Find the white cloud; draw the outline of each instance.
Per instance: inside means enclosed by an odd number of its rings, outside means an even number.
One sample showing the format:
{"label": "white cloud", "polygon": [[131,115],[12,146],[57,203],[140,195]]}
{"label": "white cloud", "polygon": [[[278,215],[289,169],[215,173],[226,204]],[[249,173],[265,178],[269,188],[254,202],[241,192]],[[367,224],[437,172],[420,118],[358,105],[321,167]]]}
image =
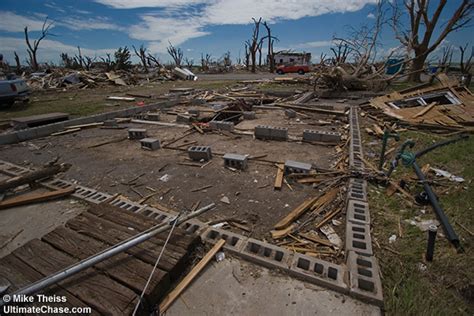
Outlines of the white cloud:
{"label": "white cloud", "polygon": [[369,13],[367,16],[367,18],[371,19],[375,19],[375,15],[373,13]]}
{"label": "white cloud", "polygon": [[[55,40],[45,39],[39,44],[38,55],[39,62],[46,62],[51,61],[58,62],[60,53],[68,53],[69,55],[73,55],[77,54],[77,46],[69,45]],[[13,64],[14,60],[13,52],[16,51],[18,54],[22,63],[23,63],[27,56],[25,42],[23,38],[3,37],[0,37],[0,41],[2,44],[2,52],[4,55],[6,60]],[[107,53],[113,53],[116,49],[90,49],[81,47],[81,51],[83,55],[92,57],[103,56]]]}
{"label": "white cloud", "polygon": [[118,9],[146,8],[146,7],[150,8],[154,7],[157,8],[161,8],[181,6],[193,4],[197,4],[207,2],[202,0],[131,0],[95,0],[96,2]]}
{"label": "white cloud", "polygon": [[58,21],[56,24],[74,30],[97,30],[101,29],[106,30],[123,30],[123,28],[118,25],[114,23],[109,22],[106,18],[87,18],[85,19],[73,17],[68,17]]}
{"label": "white cloud", "polygon": [[327,41],[315,41],[302,43],[294,45],[294,47],[299,48],[315,48],[328,47],[332,45],[334,41],[330,40],[325,40]]}
{"label": "white cloud", "polygon": [[[26,25],[30,31],[41,31],[45,19],[35,19],[22,16],[16,14],[12,12],[6,11],[0,11],[0,30],[10,32],[23,32]],[[3,47],[3,42],[2,45]]]}

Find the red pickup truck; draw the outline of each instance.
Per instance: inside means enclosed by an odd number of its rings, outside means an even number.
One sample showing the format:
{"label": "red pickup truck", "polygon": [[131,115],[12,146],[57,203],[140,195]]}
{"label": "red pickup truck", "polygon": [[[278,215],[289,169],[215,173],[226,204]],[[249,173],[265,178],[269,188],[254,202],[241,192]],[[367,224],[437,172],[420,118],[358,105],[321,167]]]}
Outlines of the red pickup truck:
{"label": "red pickup truck", "polygon": [[301,75],[305,74],[306,72],[310,72],[310,69],[308,65],[280,65],[279,67],[278,65],[276,72],[281,75],[281,74],[290,73],[297,73]]}

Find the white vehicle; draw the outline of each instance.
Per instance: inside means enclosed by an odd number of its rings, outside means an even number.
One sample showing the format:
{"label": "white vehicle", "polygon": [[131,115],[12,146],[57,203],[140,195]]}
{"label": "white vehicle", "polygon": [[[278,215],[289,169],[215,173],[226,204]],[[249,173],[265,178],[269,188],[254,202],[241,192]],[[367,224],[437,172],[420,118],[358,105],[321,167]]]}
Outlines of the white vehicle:
{"label": "white vehicle", "polygon": [[11,107],[15,101],[20,100],[26,102],[28,101],[29,93],[29,88],[26,82],[22,79],[15,79],[11,80],[0,80],[0,107]]}

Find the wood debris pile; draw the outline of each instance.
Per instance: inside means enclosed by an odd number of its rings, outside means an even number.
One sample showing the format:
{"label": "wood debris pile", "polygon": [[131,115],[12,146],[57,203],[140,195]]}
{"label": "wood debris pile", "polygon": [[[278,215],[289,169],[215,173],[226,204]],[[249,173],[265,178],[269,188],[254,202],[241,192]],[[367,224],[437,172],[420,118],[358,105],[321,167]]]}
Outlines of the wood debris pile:
{"label": "wood debris pile", "polygon": [[397,122],[404,125],[422,128],[441,128],[453,130],[471,129],[474,124],[474,95],[466,88],[459,85],[457,81],[449,79],[444,73],[437,76],[437,82],[432,85],[423,85],[382,96],[371,99],[363,108],[368,113],[374,117],[382,119],[386,121]]}

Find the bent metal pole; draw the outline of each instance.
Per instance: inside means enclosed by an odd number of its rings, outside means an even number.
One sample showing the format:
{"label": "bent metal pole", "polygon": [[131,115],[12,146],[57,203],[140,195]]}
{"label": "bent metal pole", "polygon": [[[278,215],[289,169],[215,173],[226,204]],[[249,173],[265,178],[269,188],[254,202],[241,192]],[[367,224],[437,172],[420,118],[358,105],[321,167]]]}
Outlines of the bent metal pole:
{"label": "bent metal pole", "polygon": [[[105,260],[145,241],[158,234],[166,231],[172,227],[173,222],[168,222],[157,225],[145,231],[119,243],[99,253],[81,261],[58,272],[50,276],[44,278],[11,294],[12,295],[32,295],[54,284],[64,280],[76,274]],[[178,225],[207,211],[215,207],[215,202],[186,215],[180,216],[176,219]],[[8,304],[2,300],[0,302],[0,306]]]}

